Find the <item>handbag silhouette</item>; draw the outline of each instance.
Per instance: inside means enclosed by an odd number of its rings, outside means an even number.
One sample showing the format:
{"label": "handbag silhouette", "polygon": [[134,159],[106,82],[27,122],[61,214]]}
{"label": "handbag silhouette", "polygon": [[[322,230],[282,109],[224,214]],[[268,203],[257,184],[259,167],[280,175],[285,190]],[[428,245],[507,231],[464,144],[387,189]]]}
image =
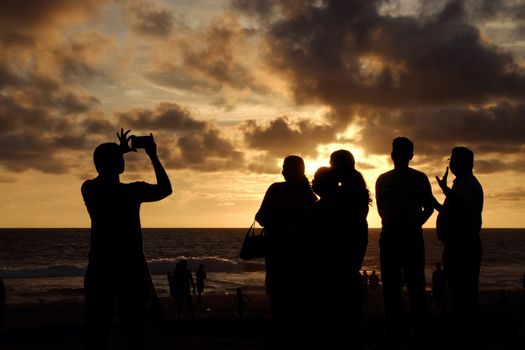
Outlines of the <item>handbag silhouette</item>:
{"label": "handbag silhouette", "polygon": [[245,260],[251,260],[265,257],[267,250],[267,238],[264,232],[264,227],[259,234],[256,234],[255,225],[255,220],[248,230],[245,236],[239,255],[240,259]]}

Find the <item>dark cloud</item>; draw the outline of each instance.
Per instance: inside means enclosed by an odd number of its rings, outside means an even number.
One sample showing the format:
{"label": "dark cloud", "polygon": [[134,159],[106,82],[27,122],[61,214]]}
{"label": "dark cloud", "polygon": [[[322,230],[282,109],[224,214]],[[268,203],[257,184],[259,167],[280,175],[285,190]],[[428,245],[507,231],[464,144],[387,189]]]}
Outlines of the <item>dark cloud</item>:
{"label": "dark cloud", "polygon": [[231,2],[234,8],[243,12],[247,13],[258,14],[262,17],[265,17],[271,14],[274,5],[273,1],[267,0],[253,0],[249,1],[241,0],[232,0]]}
{"label": "dark cloud", "polygon": [[489,199],[496,199],[506,201],[521,201],[525,200],[525,188],[521,187],[516,187],[516,188],[509,190],[504,191],[500,191],[493,193],[486,193],[485,196]]}
{"label": "dark cloud", "polygon": [[276,157],[282,157],[291,154],[301,153],[305,155],[317,155],[317,145],[335,141],[336,137],[337,128],[326,124],[317,124],[306,119],[296,121],[292,121],[286,117],[282,117],[273,120],[267,125],[260,125],[254,121],[247,121],[241,126],[246,144],[252,149],[265,151]]}
{"label": "dark cloud", "polygon": [[169,9],[153,3],[139,1],[141,2],[134,2],[126,7],[126,12],[128,20],[132,29],[139,34],[163,38],[167,37],[171,32],[174,26],[174,19],[173,15]]}
{"label": "dark cloud", "polygon": [[105,117],[99,112],[100,102],[78,85],[79,80],[101,75],[98,67],[99,57],[105,54],[107,50],[101,49],[109,42],[101,36],[93,33],[79,33],[74,38],[62,37],[60,22],[71,22],[93,13],[102,2],[94,1],[87,5],[80,5],[76,8],[66,1],[23,1],[17,2],[7,1],[1,4],[0,27],[0,166],[14,173],[31,169],[52,173],[62,173],[71,171],[78,165],[76,153],[82,151],[99,135],[95,133],[87,133],[83,126],[89,118],[90,123]]}
{"label": "dark cloud", "polygon": [[475,160],[475,168],[476,172],[483,174],[499,173],[504,172],[512,171],[519,172],[525,172],[525,160],[515,160],[489,159],[484,159],[480,160]]}
{"label": "dark cloud", "polygon": [[221,83],[225,83],[237,89],[242,89],[246,87],[253,86],[255,82],[248,67],[243,63],[242,56],[235,55],[239,52],[239,44],[245,44],[249,33],[244,29],[232,18],[224,18],[214,22],[202,33],[198,41],[189,41],[182,43],[180,48],[185,68],[201,73],[215,81]]}
{"label": "dark cloud", "polygon": [[0,5],[0,27],[3,31],[9,28],[14,29],[21,29],[22,31],[31,30],[51,25],[57,22],[77,20],[80,17],[87,17],[100,10],[101,5],[112,0],[95,0],[76,2],[68,0],[3,0]]}
{"label": "dark cloud", "polygon": [[[282,72],[289,80],[297,101],[301,103],[320,102],[333,106],[364,105],[399,106],[434,105],[456,103],[478,103],[496,98],[521,98],[525,91],[525,74],[511,54],[484,41],[479,30],[469,22],[462,1],[449,1],[441,11],[430,17],[389,16],[380,14],[378,8],[382,1],[355,0],[351,1],[305,1],[294,7],[284,1],[273,1],[273,12],[265,9],[264,13],[276,14],[270,19],[271,25],[267,32],[267,42],[270,48],[269,60],[274,68]],[[237,8],[255,10],[243,1],[236,1]]]}
{"label": "dark cloud", "polygon": [[238,96],[248,96],[255,92],[264,93],[268,91],[267,87],[255,78],[253,64],[257,64],[253,57],[253,49],[251,41],[254,31],[243,27],[239,22],[237,17],[229,13],[224,13],[217,17],[206,27],[194,29],[183,23],[177,23],[177,27],[170,39],[161,47],[162,53],[156,56],[155,67],[147,74],[147,78],[158,84],[206,94],[215,99],[211,102],[219,106],[229,108],[233,107]]}
{"label": "dark cloud", "polygon": [[[0,165],[10,171],[17,172],[33,169],[50,173],[63,173],[68,172],[75,168],[75,159],[74,152],[84,151],[92,138],[100,135],[93,132],[87,133],[83,123],[93,124],[96,120],[87,120],[88,116],[75,115],[76,119],[64,118],[72,112],[70,103],[64,104],[50,105],[58,102],[52,99],[41,105],[37,104],[32,105],[30,101],[26,101],[27,96],[23,95],[20,99],[0,95]],[[34,96],[40,101],[46,101],[45,96]],[[97,108],[92,105],[88,108],[86,104],[85,109]],[[74,103],[73,109],[79,108]]]}
{"label": "dark cloud", "polygon": [[525,103],[502,102],[491,106],[474,108],[467,107],[418,108],[410,110],[394,110],[378,109],[371,111],[358,110],[361,116],[357,121],[361,128],[356,140],[371,154],[390,154],[392,139],[397,136],[406,136],[414,141],[416,158],[419,163],[435,169],[443,166],[443,158],[450,154],[451,149],[456,146],[466,146],[472,149],[476,154],[476,169],[481,173],[489,173],[505,171],[511,171],[520,172],[525,171],[524,163],[515,159],[525,152],[525,134],[521,131],[525,129]]}
{"label": "dark cloud", "polygon": [[191,116],[189,111],[176,104],[170,103],[162,103],[157,106],[155,110],[143,109],[136,109],[125,112],[118,113],[118,119],[120,124],[133,129],[147,130],[180,131],[203,131],[206,127],[206,123],[195,119]]}
{"label": "dark cloud", "polygon": [[277,174],[281,172],[281,168],[278,164],[278,160],[282,161],[284,159],[278,159],[274,156],[269,155],[265,154],[263,155],[259,155],[251,157],[248,163],[247,167],[248,171],[255,173],[264,174]]}
{"label": "dark cloud", "polygon": [[200,133],[190,133],[177,139],[178,154],[170,159],[166,162],[167,166],[179,169],[193,169],[203,171],[211,171],[241,169],[244,167],[244,157],[243,153],[235,149],[234,145],[228,140],[222,137],[216,129],[210,129]]}
{"label": "dark cloud", "polygon": [[404,135],[414,140],[417,144],[416,149],[423,153],[432,155],[441,154],[455,145],[464,144],[483,153],[493,152],[498,153],[520,153],[525,145],[525,134],[521,131],[525,129],[525,103],[518,103],[502,102],[492,106],[483,108],[463,107],[449,107],[393,111],[382,109],[375,110],[363,116],[359,121],[363,128],[360,133],[359,138],[369,152],[388,154],[390,150],[392,138],[400,135]]}
{"label": "dark cloud", "polygon": [[167,167],[179,169],[192,169],[202,171],[211,171],[240,169],[244,167],[244,154],[237,149],[233,141],[222,135],[216,127],[209,122],[201,121],[194,118],[188,110],[178,105],[170,103],[161,103],[154,110],[144,109],[136,109],[125,112],[118,112],[117,117],[118,123],[124,127],[139,131],[152,132],[162,145],[164,150],[162,155]]}

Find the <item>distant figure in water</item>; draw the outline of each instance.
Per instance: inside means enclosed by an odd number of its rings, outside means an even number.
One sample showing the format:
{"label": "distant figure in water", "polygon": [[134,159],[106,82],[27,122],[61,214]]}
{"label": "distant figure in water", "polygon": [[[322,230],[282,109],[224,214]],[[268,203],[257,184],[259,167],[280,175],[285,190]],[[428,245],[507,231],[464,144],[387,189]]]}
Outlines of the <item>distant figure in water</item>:
{"label": "distant figure in water", "polygon": [[123,155],[130,151],[137,151],[130,148],[128,143],[132,137],[122,130],[118,136],[120,143],[104,143],[95,148],[93,157],[98,176],[83,183],[81,190],[84,201],[91,219],[91,229],[89,259],[84,282],[87,331],[87,349],[105,349],[107,331],[117,304],[128,348],[139,349],[146,348],[144,324],[147,312],[147,298],[154,296],[155,292],[143,250],[143,244],[139,211],[142,203],[147,202],[159,201],[172,193],[170,181],[157,155],[157,148],[152,135],[145,147],[146,153],[150,159],[155,173],[157,184],[149,184],[144,182],[120,183],[120,176],[124,171],[125,164]]}
{"label": "distant figure in water", "polygon": [[182,259],[176,263],[176,267],[172,274],[168,276],[172,290],[172,295],[176,311],[177,318],[180,318],[184,302],[187,305],[191,318],[194,318],[194,311],[191,290],[195,295],[195,285],[192,274],[187,265],[187,260]]}
{"label": "distant figure in water", "polygon": [[[465,147],[455,147],[452,151],[449,164],[442,178],[435,177],[446,198],[442,205],[435,201],[436,208],[439,212],[436,223],[436,230],[438,238],[444,243],[443,262],[453,303],[458,339],[462,346],[470,347],[475,345],[477,337],[477,325],[479,302],[479,277],[482,255],[480,232],[482,225],[482,213],[484,197],[482,186],[473,174],[474,154],[471,150]],[[450,189],[447,183],[449,169],[456,177]]]}
{"label": "distant figure in water", "polygon": [[374,269],[368,279],[369,280],[369,284],[370,290],[374,291],[378,289],[380,280]]}
{"label": "distant figure in water", "polygon": [[285,181],[273,183],[266,192],[260,208],[255,217],[258,223],[265,228],[268,246],[268,250],[265,258],[266,272],[266,290],[269,297],[269,305],[271,316],[272,345],[277,348],[289,339],[292,328],[291,311],[295,306],[297,296],[295,284],[296,279],[295,272],[295,253],[297,249],[297,238],[300,233],[298,229],[300,225],[304,220],[307,211],[316,199],[305,173],[305,166],[302,158],[295,155],[285,157],[281,171]]}
{"label": "distant figure in water", "polygon": [[405,277],[408,294],[412,346],[420,347],[424,340],[424,323],[426,314],[425,273],[425,253],[422,227],[434,211],[434,200],[429,180],[425,174],[410,167],[409,164],[414,154],[414,146],[412,141],[405,137],[396,137],[392,143],[391,158],[394,164],[394,169],[380,175],[376,182],[376,204],[382,223],[382,230],[380,236],[380,259],[383,297],[386,327],[384,341],[391,347],[398,346],[401,334],[401,328],[403,317],[403,300],[402,295],[403,281]]}
{"label": "distant figure in water", "polygon": [[245,308],[245,304],[244,300],[245,298],[249,300],[250,302],[252,301],[250,297],[247,294],[243,293],[241,288],[237,288],[236,290],[236,294],[234,298],[234,302],[236,307],[236,315],[240,317],[244,316]]}
{"label": "distant figure in water", "polygon": [[2,278],[0,276],[0,326],[2,326],[5,322],[5,303],[7,298],[6,297],[6,291],[4,283]]}
{"label": "distant figure in water", "polygon": [[198,299],[198,304],[202,304],[201,296],[204,290],[204,281],[206,278],[206,273],[204,270],[204,265],[200,263],[198,269],[195,274],[196,278],[197,295]]}
{"label": "distant figure in water", "polygon": [[446,277],[444,272],[442,268],[442,264],[439,262],[435,264],[436,269],[432,275],[432,294],[434,299],[436,303],[437,311],[440,313],[447,311],[447,288]]}

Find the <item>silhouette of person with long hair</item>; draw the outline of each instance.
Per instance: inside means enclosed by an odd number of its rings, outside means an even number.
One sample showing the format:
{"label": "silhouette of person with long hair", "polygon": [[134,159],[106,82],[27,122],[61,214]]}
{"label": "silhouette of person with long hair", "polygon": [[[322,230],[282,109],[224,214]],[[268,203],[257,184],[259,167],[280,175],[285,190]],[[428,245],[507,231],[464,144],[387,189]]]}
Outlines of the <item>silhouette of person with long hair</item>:
{"label": "silhouette of person with long hair", "polygon": [[271,339],[278,347],[291,335],[288,327],[290,323],[291,311],[296,301],[295,296],[294,256],[297,243],[298,228],[306,213],[316,198],[310,187],[309,181],[305,175],[305,166],[302,158],[292,154],[284,159],[282,171],[285,181],[273,183],[266,192],[260,208],[255,217],[259,224],[265,228],[268,246],[268,250],[265,258],[266,270],[266,290],[269,297],[269,305],[272,323],[272,335]]}
{"label": "silhouette of person with long hair", "polygon": [[353,258],[351,270],[353,274],[358,274],[363,262],[368,242],[368,228],[367,217],[369,210],[369,205],[371,202],[370,193],[367,188],[364,178],[360,172],[355,169],[355,160],[351,152],[344,150],[339,150],[332,153],[330,157],[330,164],[341,186],[342,199],[346,208],[346,216],[348,224],[348,234],[353,236],[355,246],[348,248],[353,250],[349,252],[349,256]]}
{"label": "silhouette of person with long hair", "polygon": [[198,304],[202,304],[201,296],[204,290],[204,281],[206,278],[206,273],[204,269],[204,265],[200,263],[198,269],[195,274],[196,278],[197,296],[198,300]]}
{"label": "silhouette of person with long hair", "polygon": [[156,176],[157,184],[149,184],[144,182],[122,183],[119,176],[124,172],[125,164],[123,155],[132,150],[128,145],[130,138],[122,129],[118,136],[120,143],[104,143],[96,147],[93,157],[98,176],[83,183],[81,190],[84,201],[91,219],[90,250],[84,283],[87,331],[87,348],[92,349],[105,348],[106,336],[116,303],[124,330],[128,348],[141,349],[146,348],[144,322],[147,312],[147,298],[155,293],[143,249],[143,244],[139,213],[142,202],[159,201],[172,193],[170,181],[157,155],[157,147],[151,135],[151,142],[144,148],[150,159]]}
{"label": "silhouette of person with long hair", "polygon": [[[474,154],[471,150],[465,147],[455,147],[452,151],[450,162],[442,178],[435,177],[446,198],[442,206],[436,201],[436,208],[439,212],[436,223],[437,237],[444,243],[443,260],[444,269],[447,276],[455,314],[459,340],[469,347],[475,339],[476,323],[479,304],[479,277],[482,255],[482,248],[480,234],[482,223],[482,213],[484,197],[482,186],[473,174]],[[449,169],[456,177],[450,189],[447,184]]]}
{"label": "silhouette of person with long hair", "polygon": [[394,164],[394,169],[380,175],[376,182],[376,199],[378,211],[382,221],[382,230],[380,236],[380,260],[383,289],[383,296],[386,325],[385,341],[394,347],[399,341],[403,312],[402,285],[402,275],[406,279],[412,332],[411,340],[416,346],[423,341],[424,321],[426,313],[425,278],[425,256],[422,226],[432,214],[434,199],[429,181],[425,174],[410,167],[409,163],[413,157],[413,143],[407,137],[398,137],[393,140],[391,157]]}
{"label": "silhouette of person with long hair", "polygon": [[362,277],[359,272],[362,266],[368,243],[368,228],[367,217],[371,201],[370,194],[363,176],[360,172],[355,169],[355,159],[351,152],[342,149],[333,152],[330,156],[330,165],[334,172],[340,185],[341,197],[344,213],[340,213],[346,222],[346,231],[350,244],[347,245],[347,257],[350,263],[347,272],[347,276],[349,283],[348,297],[351,302],[353,310],[349,310],[349,316],[355,316],[351,321],[351,330],[353,333],[354,343],[354,348],[358,346],[362,346],[362,338],[357,346],[359,338],[362,336],[363,318],[362,312],[363,288]]}
{"label": "silhouette of person with long hair", "polygon": [[176,310],[177,318],[180,318],[184,302],[187,305],[191,318],[194,318],[193,302],[191,290],[195,295],[195,284],[190,270],[188,269],[187,260],[184,259],[177,262],[175,269],[171,275],[168,275],[173,291],[173,299]]}
{"label": "silhouette of person with long hair", "polygon": [[[311,325],[305,327],[310,335],[315,335],[310,341],[314,342],[316,346],[321,346],[328,348],[338,347],[345,348],[351,345],[353,349],[361,346],[360,324],[362,320],[361,299],[362,278],[359,272],[361,265],[355,262],[361,258],[361,252],[356,248],[361,242],[361,237],[352,230],[354,223],[348,218],[353,216],[348,211],[348,202],[345,194],[340,188],[338,173],[331,167],[321,167],[316,171],[312,184],[312,189],[320,198],[313,206],[308,215],[307,223],[309,244],[308,252],[310,257],[316,257],[308,273],[307,279],[311,281],[309,290],[312,294],[309,301],[311,317],[306,321]],[[336,295],[331,295],[330,290],[326,288],[327,281],[336,287]]]}

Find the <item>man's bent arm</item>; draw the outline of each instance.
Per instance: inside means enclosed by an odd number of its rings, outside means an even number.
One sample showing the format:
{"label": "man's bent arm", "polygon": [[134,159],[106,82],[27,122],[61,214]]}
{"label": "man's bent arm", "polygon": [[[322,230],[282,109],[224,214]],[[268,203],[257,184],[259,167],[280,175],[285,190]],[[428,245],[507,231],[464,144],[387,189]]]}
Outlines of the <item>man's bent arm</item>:
{"label": "man's bent arm", "polygon": [[172,193],[172,188],[170,180],[163,166],[158,158],[155,153],[155,155],[150,157],[151,161],[154,169],[157,182],[157,186],[159,187],[159,196],[163,197],[158,199],[164,198],[168,196]]}
{"label": "man's bent arm", "polygon": [[[162,199],[170,195],[172,191],[171,183],[168,176],[157,155],[157,149],[156,145],[154,141],[153,141],[144,148],[151,161],[153,166],[157,182],[156,187],[154,185],[155,191],[145,198],[145,201],[157,201]],[[154,136],[150,134],[153,137]]]}

